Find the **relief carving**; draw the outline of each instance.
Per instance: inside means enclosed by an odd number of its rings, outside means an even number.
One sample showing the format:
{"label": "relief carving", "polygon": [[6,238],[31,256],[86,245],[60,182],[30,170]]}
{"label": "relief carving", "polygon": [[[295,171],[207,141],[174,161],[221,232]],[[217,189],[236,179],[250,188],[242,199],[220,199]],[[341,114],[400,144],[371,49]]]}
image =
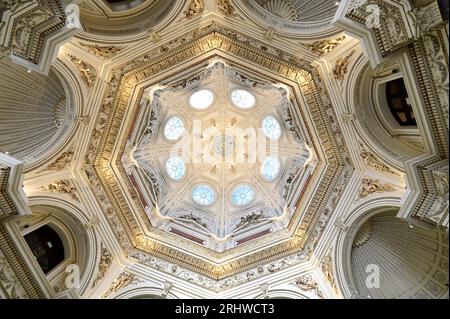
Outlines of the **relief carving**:
{"label": "relief carving", "polygon": [[112,256],[108,249],[102,245],[100,261],[99,263],[97,276],[94,280],[92,284],[92,288],[93,288],[97,285],[99,281],[103,279],[112,264],[113,257]]}
{"label": "relief carving", "polygon": [[336,48],[346,39],[346,35],[344,35],[340,37],[335,39],[329,39],[318,41],[313,42],[312,44],[306,44],[306,47],[312,51],[312,52],[317,54],[320,56],[322,56],[332,51]]}
{"label": "relief carving", "polygon": [[354,50],[344,57],[340,57],[335,63],[335,64],[333,68],[333,75],[334,79],[341,81],[344,81],[346,75],[348,71],[348,66],[351,58],[355,52]]}
{"label": "relief carving", "polygon": [[186,11],[184,11],[184,13],[187,19],[191,19],[192,18],[196,15],[204,11],[204,0],[191,0],[189,5]]}
{"label": "relief carving", "polygon": [[72,63],[75,65],[78,70],[82,80],[88,87],[92,87],[96,79],[96,71],[94,67],[86,62],[80,59],[73,55],[69,54],[68,55],[68,56]]}
{"label": "relief carving", "polygon": [[48,171],[49,170],[54,170],[59,171],[63,170],[69,166],[72,161],[74,153],[73,151],[66,151],[68,152],[63,152],[55,161],[47,166]]}
{"label": "relief carving", "polygon": [[117,279],[113,282],[111,286],[102,297],[102,298],[106,298],[113,293],[132,284],[135,284],[139,282],[139,280],[135,279],[135,275],[130,273],[124,272],[122,272]]}
{"label": "relief carving", "polygon": [[220,12],[225,16],[231,16],[234,14],[234,10],[235,10],[230,1],[231,0],[218,0],[218,3],[217,1],[219,12]]}
{"label": "relief carving", "polygon": [[295,280],[293,283],[294,286],[306,292],[311,291],[316,294],[319,298],[323,298],[323,294],[318,285],[311,275],[303,275]]}
{"label": "relief carving", "polygon": [[360,154],[361,157],[366,165],[380,172],[399,176],[400,174],[381,161],[377,156],[363,149]]}
{"label": "relief carving", "polygon": [[79,200],[77,195],[76,193],[76,189],[71,180],[69,179],[62,179],[62,180],[40,187],[41,191],[42,190],[59,193],[66,194],[70,196],[75,200]]}
{"label": "relief carving", "polygon": [[105,46],[101,46],[96,44],[94,45],[90,44],[86,44],[80,43],[80,45],[87,49],[88,52],[98,57],[103,58],[111,58],[117,54],[123,49],[112,45]]}
{"label": "relief carving", "polygon": [[377,193],[391,192],[396,191],[396,187],[394,185],[386,183],[382,183],[378,180],[367,177],[362,179],[362,187],[360,191],[359,195],[362,199],[372,194]]}

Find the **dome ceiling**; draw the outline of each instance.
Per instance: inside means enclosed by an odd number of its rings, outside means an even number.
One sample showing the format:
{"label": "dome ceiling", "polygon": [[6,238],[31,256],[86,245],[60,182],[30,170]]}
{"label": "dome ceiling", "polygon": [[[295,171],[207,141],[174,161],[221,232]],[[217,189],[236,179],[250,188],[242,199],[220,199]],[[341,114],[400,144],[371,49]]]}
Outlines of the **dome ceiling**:
{"label": "dome ceiling", "polygon": [[[306,144],[302,132],[294,125],[287,127],[293,105],[288,98],[289,92],[273,84],[261,83],[248,79],[244,82],[239,79],[246,78],[226,65],[224,61],[217,62],[192,79],[188,79],[182,87],[178,84],[163,87],[149,88],[144,95],[144,106],[138,116],[144,123],[135,122],[129,143],[122,158],[122,162],[128,174],[135,182],[137,192],[142,194],[146,211],[154,227],[187,237],[211,249],[221,252],[253,239],[286,228],[294,211],[305,181],[309,175],[307,165],[314,156]],[[292,178],[301,189],[295,189],[286,182]]]}
{"label": "dome ceiling", "polygon": [[337,10],[336,1],[332,0],[238,0],[235,2],[245,12],[259,24],[267,28],[274,28],[278,33],[289,35],[295,37],[306,37],[328,36],[337,33],[337,29],[330,24]]}
{"label": "dome ceiling", "polygon": [[335,1],[325,0],[318,0],[314,1],[308,0],[254,0],[257,4],[267,12],[276,16],[282,19],[299,22],[317,22],[325,20],[329,20],[333,17],[337,7]]}
{"label": "dome ceiling", "polygon": [[71,102],[70,96],[55,72],[51,71],[48,77],[33,72],[29,73],[26,69],[3,58],[0,62],[0,89],[2,93],[0,101],[0,151],[7,152],[29,164],[47,155],[53,144],[60,139],[63,139],[73,122],[75,114]]}
{"label": "dome ceiling", "polygon": [[[115,234],[129,257],[151,266],[158,260],[172,262],[205,276],[204,284],[210,286],[210,280],[224,280],[211,285],[229,285],[225,277],[240,273],[254,264],[294,254],[293,261],[303,260],[310,253],[329,217],[330,208],[336,204],[353,169],[323,83],[318,74],[308,63],[285,54],[279,56],[277,50],[233,31],[211,25],[175,39],[165,46],[158,47],[113,67],[86,156],[85,170],[90,184]],[[256,140],[262,151],[260,157],[241,149],[253,138],[251,132],[256,132]],[[240,131],[245,131],[243,138],[238,138]]]}
{"label": "dome ceiling", "polygon": [[137,0],[130,3],[112,3],[102,0],[94,0],[89,2],[85,1],[80,4],[80,18],[85,34],[96,34],[106,36],[114,36],[116,39],[119,34],[120,36],[132,35],[157,29],[168,22],[181,9],[180,2],[174,1],[152,0],[141,1]]}

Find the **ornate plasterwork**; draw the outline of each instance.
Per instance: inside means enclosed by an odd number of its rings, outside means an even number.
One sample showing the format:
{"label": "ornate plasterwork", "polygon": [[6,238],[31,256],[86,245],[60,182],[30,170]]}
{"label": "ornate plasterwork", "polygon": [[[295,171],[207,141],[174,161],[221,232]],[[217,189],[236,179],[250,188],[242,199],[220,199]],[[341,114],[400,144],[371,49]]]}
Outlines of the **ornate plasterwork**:
{"label": "ornate plasterwork", "polygon": [[359,196],[363,198],[375,193],[379,193],[390,192],[396,191],[397,189],[394,185],[387,183],[380,182],[379,180],[368,177],[366,177],[362,179],[362,185],[360,191]]}
{"label": "ornate plasterwork", "polygon": [[352,1],[346,12],[346,17],[357,22],[365,24],[372,29],[379,46],[380,54],[384,57],[392,54],[407,43],[410,37],[410,33],[408,31],[409,26],[404,24],[403,15],[403,11],[409,7],[408,1],[401,0],[399,4],[392,1],[379,0],[363,1]]}
{"label": "ornate plasterwork", "polygon": [[233,15],[235,10],[233,5],[232,5],[230,0],[217,0],[217,3],[219,11],[220,12],[225,16],[231,16]]}
{"label": "ornate plasterwork", "polygon": [[98,267],[98,272],[96,277],[92,283],[92,288],[94,288],[105,276],[107,272],[111,266],[112,265],[113,257],[107,248],[102,244],[100,259]]}
{"label": "ornate plasterwork", "polygon": [[367,166],[376,170],[380,172],[393,175],[400,176],[399,172],[393,169],[388,165],[383,162],[379,157],[363,148],[360,153],[360,155],[364,162]]}
{"label": "ornate plasterwork", "polygon": [[323,273],[325,278],[333,290],[335,294],[339,294],[338,288],[337,285],[333,271],[333,268],[332,257],[330,253],[329,255],[325,256],[321,262],[321,269]]}
{"label": "ornate plasterwork", "polygon": [[430,63],[431,75],[436,85],[437,97],[439,100],[440,109],[444,118],[442,122],[446,125],[446,129],[448,134],[449,124],[449,79],[448,56],[448,52],[445,52],[445,46],[442,42],[442,35],[438,32],[432,32],[423,37],[424,47]]}
{"label": "ornate plasterwork", "polygon": [[36,281],[21,253],[17,249],[17,245],[13,241],[2,222],[0,222],[0,297],[8,299],[23,298],[30,298],[32,299],[45,298],[45,294],[40,286]]}
{"label": "ornate plasterwork", "polygon": [[299,277],[291,284],[294,286],[302,290],[302,291],[309,292],[311,291],[320,298],[323,298],[323,294],[318,284],[314,279],[312,275],[304,275]]}
{"label": "ornate plasterwork", "polygon": [[74,64],[78,71],[80,76],[83,81],[88,87],[92,87],[96,79],[97,73],[95,67],[79,58],[71,54],[68,54],[70,61]]}
{"label": "ornate plasterwork", "polygon": [[103,298],[107,298],[107,297],[121,289],[126,287],[132,284],[136,284],[140,282],[141,280],[137,278],[134,274],[127,272],[124,271],[116,278],[110,287],[105,293],[102,297]]}
{"label": "ornate plasterwork", "polygon": [[343,82],[348,71],[348,66],[350,62],[351,57],[356,53],[355,49],[348,54],[344,56],[337,59],[333,68],[333,78],[339,81]]}
{"label": "ornate plasterwork", "polygon": [[64,152],[56,158],[53,162],[46,166],[48,170],[53,170],[60,171],[66,169],[71,163],[73,159],[74,153],[72,150],[70,151],[66,151]]}
{"label": "ornate plasterwork", "polygon": [[77,191],[74,185],[73,184],[72,180],[68,179],[64,179],[57,181],[40,187],[39,189],[45,191],[54,192],[68,195],[73,199],[78,201],[79,199],[76,191]]}
{"label": "ornate plasterwork", "polygon": [[[335,116],[323,84],[315,82],[309,72],[316,74],[314,70],[306,71],[310,67],[305,63],[270,47],[264,46],[252,39],[217,26],[215,30],[223,30],[223,34],[214,31],[214,27],[210,25],[194,33],[199,39],[191,43],[186,41],[175,40],[153,52],[134,60],[132,64],[126,64],[114,71],[112,78],[109,82],[111,85],[106,94],[88,152],[86,172],[96,194],[104,208],[107,216],[125,249],[131,254],[133,245],[153,255],[176,262],[212,278],[221,278],[243,270],[251,264],[257,264],[268,260],[270,255],[277,251],[278,256],[283,255],[287,256],[294,251],[298,251],[306,241],[307,235],[312,229],[305,231],[300,227],[296,235],[290,240],[274,247],[256,252],[248,258],[218,266],[213,266],[181,252],[146,239],[138,233],[132,234],[139,229],[131,216],[123,213],[129,210],[125,201],[116,202],[111,196],[114,185],[109,172],[108,164],[99,158],[109,158],[108,148],[102,148],[102,155],[95,153],[103,132],[105,138],[102,143],[112,143],[114,138],[112,123],[108,115],[113,107],[115,116],[120,116],[123,112],[133,84],[140,77],[139,72],[145,69],[145,76],[150,76],[150,72],[161,72],[166,65],[174,65],[183,61],[190,56],[197,56],[211,50],[223,50],[234,54],[241,59],[253,59],[257,56],[261,56],[260,62],[264,67],[299,83],[304,95],[310,111],[314,113],[315,124],[320,126],[321,137],[326,145],[325,152],[329,158],[330,166],[326,174],[330,174],[327,182],[317,189],[315,196],[319,196],[327,188],[346,179],[341,177],[343,166],[349,164],[349,160],[341,159],[347,152]],[[324,204],[318,200],[313,200],[313,206],[306,212],[310,217],[305,218],[305,222],[311,223],[317,219],[312,214]],[[334,198],[334,202],[339,198],[343,186],[339,186]],[[121,227],[122,219],[126,219],[129,226]],[[174,50],[168,55],[157,56],[170,50]],[[268,52],[276,54],[275,60]],[[89,166],[95,163],[94,170]],[[239,45],[240,51],[235,50]],[[106,186],[106,192],[102,188]],[[319,238],[315,235],[314,240]],[[149,64],[152,68],[148,69]]]}
{"label": "ornate plasterwork", "polygon": [[110,58],[111,58],[119,53],[123,48],[112,45],[107,45],[107,46],[95,44],[80,43],[81,46],[85,48],[88,52],[94,55],[105,59]]}
{"label": "ornate plasterwork", "polygon": [[13,61],[26,67],[31,70],[35,70],[41,73],[48,74],[52,62],[53,62],[60,44],[67,41],[70,36],[80,31],[75,28],[66,28],[66,16],[63,4],[59,1],[48,0],[30,1],[18,0],[20,1],[5,1],[6,9],[2,14],[2,21],[0,21],[0,47],[5,47],[11,52],[10,56]]}
{"label": "ornate plasterwork", "polygon": [[189,19],[193,18],[196,15],[202,12],[203,12],[205,6],[204,1],[205,0],[190,0],[189,5],[184,13],[186,18]]}
{"label": "ornate plasterwork", "polygon": [[318,54],[321,57],[326,54],[331,52],[339,46],[346,38],[345,34],[339,37],[334,39],[331,39],[319,40],[310,44],[306,44],[305,46],[314,53]]}
{"label": "ornate plasterwork", "polygon": [[294,266],[304,262],[307,260],[307,256],[302,252],[253,268],[249,270],[226,278],[221,280],[215,280],[208,277],[166,261],[139,252],[130,256],[134,258],[143,264],[186,281],[215,292],[218,292],[227,290],[249,282],[262,277]]}
{"label": "ornate plasterwork", "polygon": [[0,249],[0,286],[2,295],[3,295],[9,299],[27,299],[28,297],[21,283],[20,279],[13,270],[5,256]]}

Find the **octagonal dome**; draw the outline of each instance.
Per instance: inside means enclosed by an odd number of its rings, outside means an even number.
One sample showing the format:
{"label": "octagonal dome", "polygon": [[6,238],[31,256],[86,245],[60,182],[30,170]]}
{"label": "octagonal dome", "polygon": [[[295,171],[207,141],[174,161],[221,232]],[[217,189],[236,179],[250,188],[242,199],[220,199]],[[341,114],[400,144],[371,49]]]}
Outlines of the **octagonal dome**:
{"label": "octagonal dome", "polygon": [[[286,184],[289,179],[296,179],[305,168],[313,154],[303,141],[296,127],[285,128],[286,110],[292,107],[287,90],[271,84],[255,82],[251,86],[238,80],[244,76],[233,70],[223,61],[216,61],[194,79],[186,79],[189,86],[171,84],[147,88],[144,97],[147,102],[137,118],[143,119],[143,123],[136,123],[131,140],[122,157],[122,161],[128,174],[135,180],[136,190],[142,195],[145,209],[153,226],[176,234],[216,251],[221,252],[253,239],[285,229],[301,193],[296,188],[296,193],[291,195],[292,189]],[[186,131],[181,140],[173,139],[171,133],[181,126]],[[300,186],[307,175],[303,175],[297,182]],[[280,218],[289,215],[281,223]]]}

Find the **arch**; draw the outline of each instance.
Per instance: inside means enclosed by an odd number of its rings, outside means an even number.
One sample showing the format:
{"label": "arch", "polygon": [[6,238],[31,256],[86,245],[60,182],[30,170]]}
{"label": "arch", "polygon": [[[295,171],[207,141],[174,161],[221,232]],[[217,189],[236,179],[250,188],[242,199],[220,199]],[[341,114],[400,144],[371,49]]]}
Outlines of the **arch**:
{"label": "arch", "polygon": [[29,247],[35,256],[38,263],[45,274],[46,274],[58,266],[65,258],[65,250],[63,242],[59,234],[48,224],[46,224],[23,236]]}
{"label": "arch", "polygon": [[[417,108],[421,102],[417,100],[412,92],[415,88],[412,87],[408,78],[408,72],[403,73],[401,60],[395,61],[387,65],[372,69],[367,58],[361,55],[354,64],[352,72],[349,72],[349,78],[347,92],[347,103],[358,120],[355,123],[360,136],[364,140],[366,145],[371,145],[372,151],[398,169],[402,170],[403,163],[407,160],[422,154],[426,151],[422,138],[421,133],[418,126],[401,126],[396,120],[389,107],[388,100],[386,96],[386,83],[403,78],[412,105],[413,110]],[[416,113],[416,118],[420,115]]]}
{"label": "arch", "polygon": [[[100,245],[93,229],[85,226],[89,221],[88,217],[78,208],[71,204],[61,199],[50,197],[31,197],[29,202],[33,214],[20,219],[17,223],[19,234],[23,236],[45,225],[49,226],[57,232],[63,242],[65,254],[63,262],[45,275],[50,286],[54,288],[55,292],[59,292],[67,289],[65,282],[67,276],[66,267],[71,264],[76,264],[80,270],[80,283],[79,288],[75,288],[76,292],[80,295],[84,293],[89,287],[90,282],[94,279],[94,274],[96,270],[100,254]],[[27,245],[24,239],[17,242]],[[33,256],[30,252],[29,257]]]}
{"label": "arch", "polygon": [[[448,257],[445,252],[448,251],[448,238],[442,230],[434,229],[410,228],[407,222],[396,217],[398,210],[401,205],[399,201],[376,200],[356,208],[345,222],[346,229],[339,232],[334,252],[335,253],[337,280],[345,298],[441,298],[448,294],[448,286],[446,290],[443,281],[448,280],[448,269],[446,275],[442,265],[448,265]],[[367,270],[369,265],[376,265],[376,271],[380,270],[380,289],[366,289],[365,278],[375,270],[371,269]],[[388,278],[392,275],[396,278]]]}

